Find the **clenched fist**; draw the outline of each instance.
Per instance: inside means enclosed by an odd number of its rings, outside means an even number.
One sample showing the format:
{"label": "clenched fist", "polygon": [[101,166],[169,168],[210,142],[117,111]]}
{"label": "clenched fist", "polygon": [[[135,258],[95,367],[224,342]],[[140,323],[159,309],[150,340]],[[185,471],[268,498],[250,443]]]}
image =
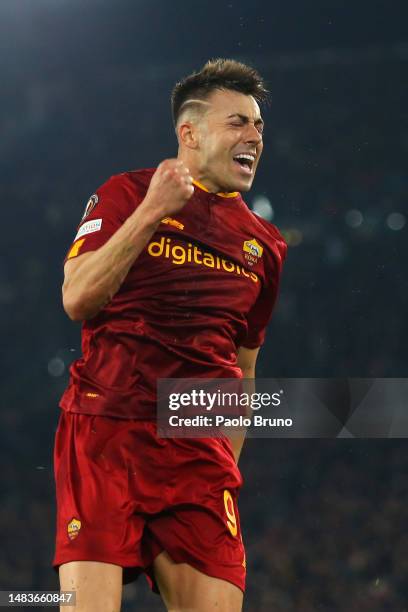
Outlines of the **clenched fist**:
{"label": "clenched fist", "polygon": [[183,208],[194,192],[193,179],[183,161],[176,159],[165,159],[157,168],[152,178],[146,195],[145,200],[151,210],[154,209],[160,219],[168,215],[174,214]]}

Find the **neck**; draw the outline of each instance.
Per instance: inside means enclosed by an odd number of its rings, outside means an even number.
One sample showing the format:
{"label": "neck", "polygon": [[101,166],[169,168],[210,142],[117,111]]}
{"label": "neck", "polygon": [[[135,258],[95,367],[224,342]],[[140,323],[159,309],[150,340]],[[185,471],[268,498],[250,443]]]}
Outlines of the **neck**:
{"label": "neck", "polygon": [[212,193],[217,193],[222,192],[225,190],[219,185],[218,185],[203,173],[198,172],[192,175],[194,180],[195,180],[203,186],[207,190]]}
{"label": "neck", "polygon": [[190,173],[194,180],[202,186],[209,192],[214,193],[224,192],[225,188],[215,182],[208,174],[198,167],[192,158],[184,154],[179,151],[177,158],[185,163],[186,167],[189,168]]}

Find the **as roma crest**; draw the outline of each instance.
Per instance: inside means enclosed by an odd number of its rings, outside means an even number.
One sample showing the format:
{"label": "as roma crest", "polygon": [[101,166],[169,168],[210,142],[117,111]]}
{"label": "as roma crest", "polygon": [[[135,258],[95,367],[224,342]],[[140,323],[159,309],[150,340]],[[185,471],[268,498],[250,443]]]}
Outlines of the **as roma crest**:
{"label": "as roma crest", "polygon": [[244,256],[250,266],[257,263],[259,258],[261,258],[263,253],[263,247],[259,244],[255,238],[250,240],[244,241],[243,246]]}
{"label": "as roma crest", "polygon": [[70,540],[73,540],[77,538],[82,525],[80,520],[76,518],[72,518],[72,520],[68,523],[67,528],[67,533]]}

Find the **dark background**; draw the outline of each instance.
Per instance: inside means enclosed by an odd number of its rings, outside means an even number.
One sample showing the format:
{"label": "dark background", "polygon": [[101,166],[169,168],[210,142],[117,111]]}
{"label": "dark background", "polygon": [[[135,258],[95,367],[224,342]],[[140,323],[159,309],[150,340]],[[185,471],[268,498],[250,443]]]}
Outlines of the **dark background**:
{"label": "dark background", "polygon": [[[407,246],[408,54],[407,11],[405,2],[249,2],[113,0],[1,0],[0,5],[0,156],[2,229],[0,259],[1,392],[0,433],[0,589],[57,589],[50,563],[53,552],[54,508],[52,470],[52,443],[58,417],[58,401],[66,385],[68,364],[80,355],[80,328],[66,317],[61,306],[62,261],[90,194],[111,175],[129,169],[153,166],[177,153],[168,97],[175,82],[213,57],[230,57],[253,64],[264,76],[272,93],[271,105],[262,111],[266,122],[265,149],[254,185],[246,200],[250,207],[264,206],[290,243],[280,297],[259,362],[258,375],[266,377],[406,377]],[[248,559],[247,611],[407,611],[407,454],[404,440],[249,440],[240,464],[245,480],[240,506]],[[127,589],[123,610],[163,610],[142,580]]]}

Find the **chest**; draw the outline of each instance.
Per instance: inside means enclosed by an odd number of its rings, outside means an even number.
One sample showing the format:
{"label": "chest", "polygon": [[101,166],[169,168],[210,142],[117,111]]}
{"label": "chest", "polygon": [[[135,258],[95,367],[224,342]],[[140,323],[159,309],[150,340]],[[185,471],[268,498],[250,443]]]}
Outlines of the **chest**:
{"label": "chest", "polygon": [[226,308],[241,312],[249,312],[260,294],[265,278],[264,250],[260,238],[249,228],[240,214],[235,214],[234,209],[222,209],[204,202],[199,204],[163,220],[135,263],[129,274],[127,283],[136,291],[142,292],[149,299],[160,299],[162,304],[169,303],[175,306],[208,310],[212,308]]}

